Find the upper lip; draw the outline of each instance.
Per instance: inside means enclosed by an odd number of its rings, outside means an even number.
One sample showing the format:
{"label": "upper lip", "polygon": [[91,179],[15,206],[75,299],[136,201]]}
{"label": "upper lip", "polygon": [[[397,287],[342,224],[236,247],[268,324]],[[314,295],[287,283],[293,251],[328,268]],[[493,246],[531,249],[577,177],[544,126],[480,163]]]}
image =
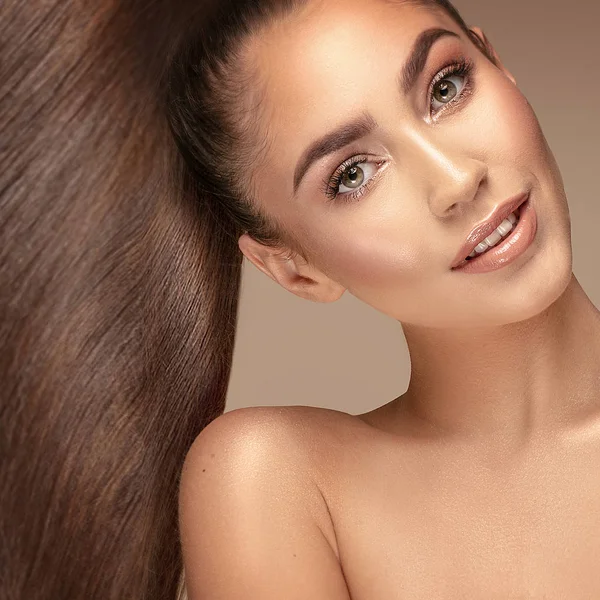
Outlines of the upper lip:
{"label": "upper lip", "polygon": [[506,218],[528,199],[530,192],[524,192],[514,196],[505,202],[495,207],[493,211],[489,217],[480,223],[476,225],[468,235],[466,242],[462,245],[455,258],[452,264],[452,269],[458,266],[462,263],[466,262],[466,258],[480,242],[490,235]]}

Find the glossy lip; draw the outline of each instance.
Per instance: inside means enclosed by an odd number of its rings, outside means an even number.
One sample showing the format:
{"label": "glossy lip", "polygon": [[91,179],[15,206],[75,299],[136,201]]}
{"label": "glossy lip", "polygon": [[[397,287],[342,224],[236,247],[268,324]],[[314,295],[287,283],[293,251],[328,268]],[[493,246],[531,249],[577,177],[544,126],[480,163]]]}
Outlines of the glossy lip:
{"label": "glossy lip", "polygon": [[530,197],[519,209],[520,213],[519,220],[514,228],[505,236],[503,240],[489,250],[462,264],[453,271],[467,274],[479,274],[488,273],[506,267],[519,259],[531,246],[537,234],[537,214]]}
{"label": "glossy lip", "polygon": [[475,247],[495,230],[507,217],[524,203],[529,198],[530,192],[524,192],[513,197],[506,202],[496,207],[488,218],[473,228],[467,237],[467,241],[462,245],[455,258],[451,266],[453,269],[467,262],[466,257],[471,254]]}

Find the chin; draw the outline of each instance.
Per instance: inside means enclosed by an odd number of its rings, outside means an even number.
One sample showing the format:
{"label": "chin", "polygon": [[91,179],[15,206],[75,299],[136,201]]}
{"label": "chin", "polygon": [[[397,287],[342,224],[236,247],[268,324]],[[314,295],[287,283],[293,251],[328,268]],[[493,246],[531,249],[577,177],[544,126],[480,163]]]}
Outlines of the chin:
{"label": "chin", "polygon": [[572,255],[570,244],[553,248],[544,255],[532,253],[528,260],[522,264],[521,280],[512,279],[507,285],[506,293],[502,297],[496,296],[483,308],[470,316],[471,326],[477,325],[478,318],[483,321],[482,326],[498,326],[527,321],[540,315],[549,309],[555,302],[559,300],[573,279],[572,262]]}

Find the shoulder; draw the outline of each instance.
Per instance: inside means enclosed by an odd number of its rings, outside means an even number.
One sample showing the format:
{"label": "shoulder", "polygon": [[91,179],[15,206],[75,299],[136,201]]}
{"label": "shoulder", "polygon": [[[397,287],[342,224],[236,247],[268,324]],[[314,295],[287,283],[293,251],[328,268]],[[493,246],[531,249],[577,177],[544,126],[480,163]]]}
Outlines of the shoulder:
{"label": "shoulder", "polygon": [[203,504],[231,502],[231,508],[240,511],[255,511],[254,503],[259,503],[262,510],[278,510],[273,499],[284,500],[287,510],[307,510],[318,525],[324,529],[329,540],[333,542],[334,535],[321,484],[321,461],[319,457],[323,452],[323,422],[336,418],[326,410],[301,406],[261,406],[237,409],[227,412],[213,420],[196,438],[186,456],[180,480],[180,512],[183,519],[197,513],[196,507]]}
{"label": "shoulder", "polygon": [[[188,585],[197,590],[223,590],[234,584],[228,578],[236,561],[246,561],[245,585],[262,586],[263,581],[255,578],[263,566],[271,572],[269,585],[274,586],[272,565],[289,564],[287,584],[281,579],[282,588],[290,583],[289,574],[304,565],[302,572],[328,565],[328,573],[335,573],[339,558],[335,534],[326,502],[316,479],[309,441],[314,435],[306,432],[306,421],[317,423],[326,416],[309,407],[252,407],[230,411],[213,420],[198,436],[188,452],[181,475],[179,501],[181,538]],[[334,585],[340,586],[344,581],[336,574]],[[204,565],[205,569],[198,569],[196,565]]]}
{"label": "shoulder", "polygon": [[291,460],[302,460],[302,446],[306,436],[302,431],[307,419],[315,420],[314,410],[309,407],[301,407],[259,406],[236,409],[222,414],[206,426],[195,439],[187,455],[184,468],[187,473],[204,464],[204,469],[209,465],[233,466],[237,461],[245,462],[252,458],[257,468],[256,459],[264,466]]}
{"label": "shoulder", "polygon": [[[210,480],[216,471],[220,472],[218,477],[222,478],[224,470],[244,469],[245,473],[258,476],[263,468],[274,465],[289,458],[290,447],[294,447],[294,440],[289,436],[293,433],[284,412],[275,407],[251,407],[230,411],[221,415],[208,424],[195,439],[187,454],[182,473],[182,485],[197,479]],[[282,450],[287,446],[288,452],[273,452]],[[200,472],[207,475],[200,476]]]}
{"label": "shoulder", "polygon": [[[338,411],[308,406],[257,406],[237,409],[227,412],[213,420],[197,437],[188,452],[184,466],[184,474],[188,477],[212,466],[232,468],[237,464],[246,466],[251,461],[256,474],[262,469],[286,464],[307,469],[312,477],[317,477],[318,455],[322,449],[319,444],[326,446],[327,433],[346,424],[351,425],[355,417]],[[302,469],[295,474],[300,475]]]}
{"label": "shoulder", "polygon": [[[259,495],[274,491],[280,499],[285,494],[288,509],[301,506],[300,510],[307,510],[338,555],[330,508],[327,504],[328,490],[332,481],[339,475],[340,461],[336,457],[347,457],[348,449],[356,445],[359,420],[350,414],[324,408],[305,406],[259,406],[232,410],[218,417],[202,430],[193,443],[185,459],[180,482],[180,511],[184,518],[190,511],[185,509],[197,505],[202,501],[216,501],[236,489],[235,496],[231,501],[246,503],[249,511],[253,501],[259,502]],[[264,508],[271,503],[270,498],[260,504]]]}

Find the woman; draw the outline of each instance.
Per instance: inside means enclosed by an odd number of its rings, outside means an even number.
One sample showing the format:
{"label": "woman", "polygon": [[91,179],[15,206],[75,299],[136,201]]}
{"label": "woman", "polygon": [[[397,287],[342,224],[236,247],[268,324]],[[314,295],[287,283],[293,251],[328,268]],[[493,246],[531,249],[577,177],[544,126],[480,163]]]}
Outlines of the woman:
{"label": "woman", "polygon": [[[446,1],[399,2],[339,3],[234,2],[237,9],[196,15],[198,2],[9,2],[2,10],[0,205],[1,426],[0,431],[0,579],[3,599],[73,599],[174,598],[181,570],[176,499],[181,489],[181,521],[190,597],[471,597],[510,596],[526,590],[572,598],[597,592],[587,553],[593,554],[594,537],[571,534],[593,524],[594,435],[597,316],[569,271],[568,215],[560,178],[530,109],[481,38],[472,35]],[[359,417],[302,407],[223,412],[233,347],[241,265],[244,254],[295,292],[317,301],[336,300],[343,288],[401,320],[411,347],[413,374],[410,391],[391,404]],[[382,123],[367,159],[339,180],[344,193],[375,173],[373,159],[392,161],[360,203],[318,209],[314,170],[306,173],[296,196],[314,201],[285,205],[277,199],[305,145],[363,105]],[[539,230],[529,249],[504,268],[478,275],[450,271],[450,264],[472,226],[529,183]],[[356,17],[372,31],[368,45],[344,47],[347,60],[385,50],[394,56],[371,54],[369,80],[348,88],[357,73],[332,80],[335,98],[299,68],[299,54],[318,51],[312,67],[334,66],[316,37]],[[434,122],[422,121],[429,82],[456,52],[476,63],[474,93]],[[413,94],[398,94],[393,82],[419,29],[442,25],[462,38],[437,40]],[[201,40],[183,44],[167,78],[169,118],[187,164],[173,158],[158,83],[178,33],[198,17]],[[431,93],[435,110],[465,89],[465,66]],[[240,205],[254,184],[240,174],[253,172],[262,207]],[[281,41],[311,44],[276,56]],[[240,63],[227,68],[226,49],[239,50]],[[430,288],[446,297],[424,310]],[[163,165],[175,159],[174,182],[164,176]],[[295,70],[284,74],[275,60],[295,61]],[[241,170],[271,146],[260,167]],[[254,72],[232,68],[261,57]],[[203,49],[210,51],[211,69],[203,72]],[[184,458],[199,431],[180,481]],[[401,184],[407,203],[395,200]],[[270,124],[278,136],[260,134]]]}
{"label": "woman", "polygon": [[243,253],[257,268],[295,295],[317,302],[335,302],[346,290],[403,324],[413,368],[407,392],[395,400],[361,416],[302,406],[234,410],[216,419],[200,433],[187,456],[180,485],[180,523],[189,600],[204,598],[316,598],[366,600],[378,598],[588,598],[600,596],[598,516],[600,440],[600,315],[573,276],[569,211],[560,172],[533,111],[481,29],[469,29],[447,1],[307,0],[252,3],[215,12],[176,55],[169,76],[168,114],[175,139],[189,169],[202,206],[214,213]]}

